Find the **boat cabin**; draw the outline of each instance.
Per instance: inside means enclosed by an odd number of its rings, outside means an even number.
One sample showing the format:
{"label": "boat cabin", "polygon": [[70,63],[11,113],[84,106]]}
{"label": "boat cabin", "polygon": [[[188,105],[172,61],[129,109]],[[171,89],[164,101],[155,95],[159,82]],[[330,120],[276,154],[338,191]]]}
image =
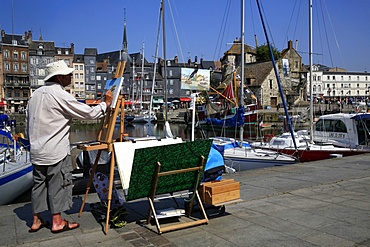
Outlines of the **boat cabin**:
{"label": "boat cabin", "polygon": [[359,145],[370,146],[370,114],[366,113],[353,114],[339,113],[336,114],[332,114],[320,116],[314,127],[314,133],[313,138],[315,142],[328,142],[336,146],[353,148]]}

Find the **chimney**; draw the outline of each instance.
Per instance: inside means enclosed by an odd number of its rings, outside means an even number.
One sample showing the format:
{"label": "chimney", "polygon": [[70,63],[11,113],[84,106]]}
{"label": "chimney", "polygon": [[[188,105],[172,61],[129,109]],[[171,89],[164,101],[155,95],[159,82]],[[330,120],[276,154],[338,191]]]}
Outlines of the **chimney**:
{"label": "chimney", "polygon": [[5,31],[3,30],[1,30],[1,37],[5,37]]}
{"label": "chimney", "polygon": [[70,44],[71,54],[74,54],[74,43],[72,43]]}
{"label": "chimney", "polygon": [[298,50],[298,40],[296,40],[296,44],[295,49]]}
{"label": "chimney", "polygon": [[175,55],[174,60],[175,63],[178,63],[178,57],[179,56]]}
{"label": "chimney", "polygon": [[293,49],[292,40],[289,40],[288,43],[288,49]]}

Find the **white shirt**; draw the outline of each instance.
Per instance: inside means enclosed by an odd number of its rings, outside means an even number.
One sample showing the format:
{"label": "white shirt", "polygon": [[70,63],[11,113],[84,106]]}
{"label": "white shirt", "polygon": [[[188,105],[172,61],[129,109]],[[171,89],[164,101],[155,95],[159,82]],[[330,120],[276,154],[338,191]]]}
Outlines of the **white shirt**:
{"label": "white shirt", "polygon": [[98,106],[91,107],[83,103],[79,102],[58,83],[48,82],[45,85],[35,90],[28,101],[27,110],[27,130],[30,143],[30,148],[31,162],[36,165],[52,165],[60,161],[68,154],[70,154],[70,145],[69,140],[70,126],[73,118],[84,120],[96,119],[104,115],[106,108],[106,102],[101,102]]}

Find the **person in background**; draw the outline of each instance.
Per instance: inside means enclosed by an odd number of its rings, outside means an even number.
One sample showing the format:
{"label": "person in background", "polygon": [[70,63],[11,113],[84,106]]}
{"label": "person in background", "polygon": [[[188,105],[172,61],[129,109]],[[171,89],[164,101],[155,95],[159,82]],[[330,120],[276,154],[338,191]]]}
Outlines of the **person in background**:
{"label": "person in background", "polygon": [[112,92],[107,90],[104,101],[95,106],[91,107],[83,103],[79,102],[69,93],[63,88],[71,84],[73,68],[69,68],[64,61],[58,61],[46,65],[46,70],[45,85],[35,90],[29,99],[26,112],[27,124],[27,132],[30,143],[30,151],[31,161],[33,165],[33,186],[31,194],[33,217],[33,223],[28,232],[35,232],[47,226],[51,223],[42,220],[40,213],[47,210],[51,212],[52,216],[51,233],[57,233],[78,228],[80,223],[72,222],[63,219],[61,213],[72,207],[72,164],[70,156],[70,148],[69,137],[71,124],[73,118],[82,120],[95,119],[102,117],[112,102]]}

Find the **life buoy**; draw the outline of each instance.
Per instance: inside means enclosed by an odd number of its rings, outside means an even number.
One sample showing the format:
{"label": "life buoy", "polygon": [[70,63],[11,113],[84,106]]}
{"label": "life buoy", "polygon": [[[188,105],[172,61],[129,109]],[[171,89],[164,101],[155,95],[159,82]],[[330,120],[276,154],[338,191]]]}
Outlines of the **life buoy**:
{"label": "life buoy", "polygon": [[263,136],[263,140],[264,142],[268,142],[275,136],[273,134],[266,134]]}

